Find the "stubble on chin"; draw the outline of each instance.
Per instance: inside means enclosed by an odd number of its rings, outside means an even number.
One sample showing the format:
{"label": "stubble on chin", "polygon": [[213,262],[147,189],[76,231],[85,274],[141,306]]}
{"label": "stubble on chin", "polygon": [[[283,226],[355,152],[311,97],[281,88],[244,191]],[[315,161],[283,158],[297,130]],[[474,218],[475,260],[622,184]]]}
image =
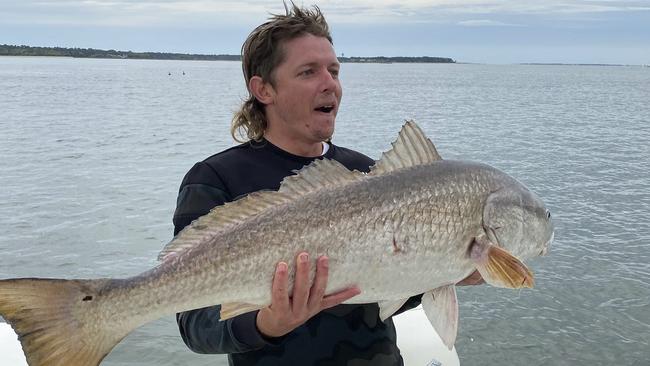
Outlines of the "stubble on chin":
{"label": "stubble on chin", "polygon": [[320,140],[318,141],[326,142],[324,141],[329,141],[333,135],[333,130],[332,133],[326,133],[320,134],[316,137]]}
{"label": "stubble on chin", "polygon": [[328,141],[332,138],[335,128],[334,122],[333,121],[331,125],[323,126],[319,126],[322,128],[318,128],[313,131],[313,137],[317,140],[322,142],[323,141]]}

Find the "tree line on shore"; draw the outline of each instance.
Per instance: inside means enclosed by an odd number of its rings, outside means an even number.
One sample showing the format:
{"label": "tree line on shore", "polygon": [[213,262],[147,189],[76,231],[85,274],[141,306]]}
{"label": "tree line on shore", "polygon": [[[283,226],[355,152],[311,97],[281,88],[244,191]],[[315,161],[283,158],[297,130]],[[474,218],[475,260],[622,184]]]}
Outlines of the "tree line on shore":
{"label": "tree line on shore", "polygon": [[148,59],[171,60],[227,60],[236,61],[240,60],[240,55],[212,55],[192,54],[174,53],[152,52],[139,52],[111,50],[105,50],[89,48],[74,48],[52,47],[36,47],[21,45],[5,45],[0,45],[0,55],[9,56],[41,56],[64,57],[87,58],[102,58],[125,59]]}
{"label": "tree line on shore", "polygon": [[[241,61],[241,55],[229,55],[225,54],[217,55],[152,52],[139,52],[111,50],[105,50],[89,48],[40,47],[36,47],[23,45],[10,45],[4,44],[0,46],[0,56],[42,56],[59,57],[92,58],[131,59],[177,60],[210,60]],[[345,57],[339,57],[339,62],[363,63],[456,63],[452,58],[422,56],[418,57]]]}

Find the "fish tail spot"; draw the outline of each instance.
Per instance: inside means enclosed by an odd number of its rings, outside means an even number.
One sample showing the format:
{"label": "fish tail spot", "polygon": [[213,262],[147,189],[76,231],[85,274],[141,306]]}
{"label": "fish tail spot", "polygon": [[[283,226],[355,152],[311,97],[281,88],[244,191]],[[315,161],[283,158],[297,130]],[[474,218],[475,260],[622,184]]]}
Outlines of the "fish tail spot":
{"label": "fish tail spot", "polygon": [[0,280],[0,314],[12,327],[17,334],[22,346],[27,361],[30,366],[97,366],[110,351],[128,332],[123,329],[117,329],[101,321],[97,315],[97,307],[91,302],[102,288],[114,280],[74,280],[23,278],[17,279]]}

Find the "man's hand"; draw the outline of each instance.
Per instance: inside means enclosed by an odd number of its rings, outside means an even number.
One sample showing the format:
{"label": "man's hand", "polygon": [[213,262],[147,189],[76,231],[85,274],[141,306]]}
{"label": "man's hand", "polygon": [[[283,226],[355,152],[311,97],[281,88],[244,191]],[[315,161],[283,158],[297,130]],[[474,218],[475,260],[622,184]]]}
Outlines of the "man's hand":
{"label": "man's hand", "polygon": [[259,311],[256,320],[257,329],[266,337],[278,337],[283,336],[302,324],[322,310],[335,306],[359,294],[360,290],[356,286],[325,297],[325,293],[328,277],[328,259],[325,255],[318,258],[315,277],[312,285],[309,280],[310,269],[309,254],[303,252],[298,255],[296,262],[296,270],[292,295],[289,298],[288,283],[288,265],[282,261],[277,265],[272,286],[272,301],[271,305]]}
{"label": "man's hand", "polygon": [[467,277],[456,284],[458,286],[480,285],[485,283],[485,281],[477,270],[474,271],[474,272]]}

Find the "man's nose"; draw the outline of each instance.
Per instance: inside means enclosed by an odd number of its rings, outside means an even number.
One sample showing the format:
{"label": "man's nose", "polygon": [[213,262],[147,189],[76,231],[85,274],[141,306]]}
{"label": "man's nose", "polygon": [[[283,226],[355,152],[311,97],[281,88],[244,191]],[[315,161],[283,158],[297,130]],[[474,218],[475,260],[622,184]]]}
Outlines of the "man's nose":
{"label": "man's nose", "polygon": [[322,86],[321,88],[323,92],[330,92],[336,90],[338,86],[338,79],[333,76],[329,70],[325,70],[323,73],[322,80]]}

